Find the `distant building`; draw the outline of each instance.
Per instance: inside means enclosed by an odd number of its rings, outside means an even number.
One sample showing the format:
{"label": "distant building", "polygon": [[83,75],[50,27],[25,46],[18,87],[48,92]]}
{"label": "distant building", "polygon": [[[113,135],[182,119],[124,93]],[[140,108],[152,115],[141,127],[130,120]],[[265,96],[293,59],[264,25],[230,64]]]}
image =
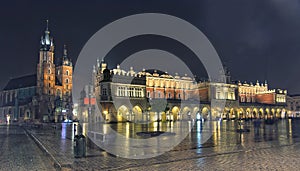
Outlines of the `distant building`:
{"label": "distant building", "polygon": [[36,116],[36,107],[37,103],[36,98],[36,75],[27,75],[29,76],[25,76],[17,78],[11,79],[0,93],[0,119],[2,122],[7,120],[5,119],[10,118],[10,120],[15,120],[19,119],[24,120],[37,117]]}
{"label": "distant building", "polygon": [[[68,59],[66,45],[63,49],[63,54],[60,61],[54,55],[54,46],[53,39],[50,35],[50,32],[48,28],[48,20],[47,22],[47,26],[43,36],[41,38],[40,45],[39,58],[37,66],[37,71],[35,75],[26,76],[17,78],[11,79],[6,86],[0,93],[1,102],[0,111],[0,119],[10,117],[11,120],[21,120],[34,119],[46,122],[52,121],[59,122],[72,117],[72,101],[71,97],[72,83],[72,76],[73,68],[72,63],[69,58]],[[54,63],[55,60],[57,64]]]}
{"label": "distant building", "polygon": [[[75,119],[77,119],[83,122],[88,122],[93,121],[97,122],[100,121],[100,117],[95,115],[91,115],[91,113],[95,113],[95,107],[96,101],[94,89],[93,85],[86,85],[80,94],[80,99],[78,99],[77,115]],[[78,115],[79,114],[81,115]]]}
{"label": "distant building", "polygon": [[289,116],[290,117],[300,117],[300,94],[295,94],[291,95],[288,95],[287,98],[287,108]]}

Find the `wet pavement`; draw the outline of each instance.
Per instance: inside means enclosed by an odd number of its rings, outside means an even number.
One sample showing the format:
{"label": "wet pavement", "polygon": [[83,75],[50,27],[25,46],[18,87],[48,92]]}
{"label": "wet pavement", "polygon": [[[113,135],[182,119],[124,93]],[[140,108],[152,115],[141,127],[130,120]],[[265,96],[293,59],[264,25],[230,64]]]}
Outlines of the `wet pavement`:
{"label": "wet pavement", "polygon": [[[134,160],[117,157],[97,148],[87,148],[87,157],[83,158],[74,158],[73,147],[74,128],[73,124],[58,124],[55,130],[51,125],[46,125],[42,128],[29,127],[25,127],[32,136],[35,141],[41,144],[44,149],[48,152],[51,159],[56,165],[64,170],[171,170],[266,170],[300,170],[300,164],[298,161],[300,158],[300,120],[280,120],[276,123],[272,125],[265,125],[262,121],[259,127],[255,127],[252,121],[244,122],[242,128],[251,130],[247,132],[240,133],[235,130],[239,128],[238,122],[232,121],[212,122],[212,136],[203,145],[200,139],[202,133],[200,124],[196,124],[189,135],[177,146],[170,151],[154,158]],[[121,124],[104,124],[102,128],[108,127],[112,127],[119,132],[130,137],[135,136],[134,132],[143,131],[142,129],[137,129],[135,125],[131,123],[125,123]],[[127,130],[122,127],[131,127],[130,132],[126,134]],[[163,123],[159,129],[164,130]]]}
{"label": "wet pavement", "polygon": [[21,127],[12,125],[8,126],[4,125],[0,125],[0,170],[6,170],[4,171],[11,170],[55,170],[49,159],[46,155],[35,143]]}

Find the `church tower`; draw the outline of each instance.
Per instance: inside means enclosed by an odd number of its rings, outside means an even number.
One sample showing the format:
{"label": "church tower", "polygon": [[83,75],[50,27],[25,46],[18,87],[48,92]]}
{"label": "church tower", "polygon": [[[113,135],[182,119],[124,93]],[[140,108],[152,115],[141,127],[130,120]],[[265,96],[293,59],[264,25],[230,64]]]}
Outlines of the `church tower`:
{"label": "church tower", "polygon": [[44,32],[44,33],[41,37],[40,44],[39,57],[39,61],[37,65],[37,90],[38,110],[36,113],[40,116],[35,116],[44,120],[51,120],[51,115],[53,114],[54,110],[54,97],[53,97],[55,90],[55,76],[56,70],[55,72],[54,55],[54,46],[53,39],[50,35],[50,32],[48,26],[48,21],[47,19],[46,28]]}
{"label": "church tower", "polygon": [[64,96],[68,97],[71,96],[72,86],[72,74],[73,68],[71,60],[68,58],[67,49],[66,45],[64,45],[63,52],[63,54],[62,58],[61,63],[57,68],[57,85],[58,83],[62,87],[60,92],[57,92],[57,96],[59,94],[61,97]]}
{"label": "church tower", "polygon": [[48,19],[46,29],[43,36],[41,36],[40,46],[39,57],[39,61],[37,65],[37,94],[41,96],[42,95],[53,95],[54,91],[55,83],[55,74],[54,53],[54,46],[53,39],[54,38],[50,37],[50,32],[48,28]]}

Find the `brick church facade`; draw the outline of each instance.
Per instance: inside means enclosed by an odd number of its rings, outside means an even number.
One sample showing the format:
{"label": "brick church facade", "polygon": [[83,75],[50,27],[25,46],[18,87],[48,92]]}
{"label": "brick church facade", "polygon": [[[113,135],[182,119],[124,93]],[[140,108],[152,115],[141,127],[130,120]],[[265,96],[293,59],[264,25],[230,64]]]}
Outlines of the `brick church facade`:
{"label": "brick church facade", "polygon": [[53,39],[50,35],[50,32],[48,28],[48,20],[47,22],[47,26],[44,33],[41,37],[39,55],[36,73],[31,75],[11,79],[0,93],[0,122],[11,120],[12,121],[16,121],[37,120],[45,122],[60,122],[72,118],[72,76],[73,68],[72,63],[68,55],[66,46],[63,47],[63,53],[61,57],[56,57],[54,49],[55,48]]}

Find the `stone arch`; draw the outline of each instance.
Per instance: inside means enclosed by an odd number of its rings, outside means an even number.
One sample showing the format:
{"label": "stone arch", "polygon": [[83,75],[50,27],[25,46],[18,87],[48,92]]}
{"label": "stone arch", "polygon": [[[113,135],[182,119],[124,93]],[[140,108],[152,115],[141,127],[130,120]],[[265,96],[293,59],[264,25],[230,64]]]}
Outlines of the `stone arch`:
{"label": "stone arch", "polygon": [[253,116],[252,112],[250,108],[247,108],[245,113],[245,117],[248,118],[253,118]]}
{"label": "stone arch", "polygon": [[271,114],[270,112],[272,118],[275,117],[276,117],[276,111],[273,107],[271,110]]}
{"label": "stone arch", "polygon": [[258,109],[256,108],[255,107],[252,111],[253,118],[258,118]]}
{"label": "stone arch", "polygon": [[233,108],[231,108],[230,111],[230,117],[231,119],[235,119],[237,116],[236,110]]}
{"label": "stone arch", "polygon": [[142,121],[143,119],[143,113],[142,109],[139,105],[135,105],[132,109],[132,116],[134,116],[130,119],[133,120],[138,121]]}
{"label": "stone arch", "polygon": [[199,107],[194,107],[193,109],[193,113],[196,114],[200,111]]}
{"label": "stone arch", "polygon": [[222,117],[223,119],[227,119],[227,121],[230,117],[230,109],[227,107],[225,107],[223,112]]}
{"label": "stone arch", "polygon": [[265,118],[270,118],[270,110],[271,109],[267,108],[266,107],[265,112],[264,118],[267,119]]}
{"label": "stone arch", "polygon": [[208,118],[209,120],[210,115],[209,117],[210,111],[209,107],[203,107],[201,111],[201,114],[203,118],[207,120]]}
{"label": "stone arch", "polygon": [[117,113],[117,121],[119,122],[130,121],[130,116],[128,108],[124,105],[123,105],[119,107]]}
{"label": "stone arch", "polygon": [[245,118],[245,112],[243,108],[239,108],[238,111],[238,119],[241,119]]}
{"label": "stone arch", "polygon": [[281,109],[279,108],[277,108],[276,113],[276,118],[280,118],[281,116]]}
{"label": "stone arch", "polygon": [[212,108],[210,112],[211,113],[211,117],[212,119],[216,119],[219,115],[219,110],[216,108]]}
{"label": "stone arch", "polygon": [[190,107],[186,106],[181,110],[180,114],[181,112],[182,119],[190,119],[191,117],[191,111]]}
{"label": "stone arch", "polygon": [[258,118],[263,118],[264,116],[264,112],[263,108],[260,108],[258,111]]}
{"label": "stone arch", "polygon": [[200,120],[201,119],[201,115],[199,107],[194,107],[193,112],[193,117],[194,115],[196,120]]}
{"label": "stone arch", "polygon": [[174,107],[171,109],[170,121],[171,120],[175,121],[179,119],[178,116],[179,116],[180,108],[176,106],[172,106]]}

